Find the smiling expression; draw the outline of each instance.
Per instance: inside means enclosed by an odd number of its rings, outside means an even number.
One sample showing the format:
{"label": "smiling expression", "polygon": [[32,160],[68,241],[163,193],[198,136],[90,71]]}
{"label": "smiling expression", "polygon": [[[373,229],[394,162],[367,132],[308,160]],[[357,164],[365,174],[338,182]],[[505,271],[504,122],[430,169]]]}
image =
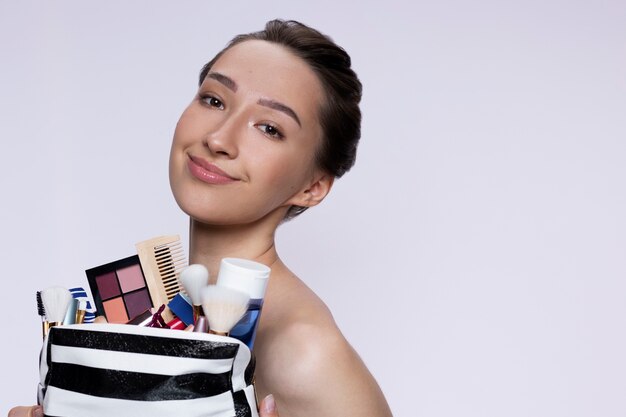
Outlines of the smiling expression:
{"label": "smiling expression", "polygon": [[193,100],[185,110],[176,126],[170,157],[170,183],[175,198],[180,207],[194,219],[210,224],[231,224],[253,222],[278,210],[284,213],[292,204],[303,205],[303,193],[320,173],[315,164],[315,154],[321,143],[322,130],[319,121],[319,109],[324,95],[319,79],[307,63],[283,47],[266,41],[250,40],[231,47],[216,61],[204,80]]}

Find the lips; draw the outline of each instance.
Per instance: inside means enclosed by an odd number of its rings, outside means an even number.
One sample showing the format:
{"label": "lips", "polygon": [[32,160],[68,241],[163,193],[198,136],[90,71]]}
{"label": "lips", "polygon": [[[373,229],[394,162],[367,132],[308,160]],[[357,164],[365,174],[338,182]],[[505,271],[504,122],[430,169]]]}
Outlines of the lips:
{"label": "lips", "polygon": [[188,164],[188,169],[193,176],[203,182],[210,184],[226,184],[235,182],[240,180],[231,176],[216,166],[201,158],[193,155],[189,155]]}

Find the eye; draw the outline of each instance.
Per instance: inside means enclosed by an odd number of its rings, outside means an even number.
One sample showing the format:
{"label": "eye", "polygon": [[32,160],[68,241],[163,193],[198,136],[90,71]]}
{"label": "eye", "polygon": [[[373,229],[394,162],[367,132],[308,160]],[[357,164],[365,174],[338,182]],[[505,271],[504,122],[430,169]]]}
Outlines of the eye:
{"label": "eye", "polygon": [[265,124],[258,124],[257,126],[264,134],[273,138],[280,139],[284,138],[284,135],[279,131],[277,127],[271,124],[263,123]]}
{"label": "eye", "polygon": [[214,96],[207,94],[200,96],[200,100],[209,106],[212,107],[222,110],[224,109],[224,105],[221,100],[217,98]]}

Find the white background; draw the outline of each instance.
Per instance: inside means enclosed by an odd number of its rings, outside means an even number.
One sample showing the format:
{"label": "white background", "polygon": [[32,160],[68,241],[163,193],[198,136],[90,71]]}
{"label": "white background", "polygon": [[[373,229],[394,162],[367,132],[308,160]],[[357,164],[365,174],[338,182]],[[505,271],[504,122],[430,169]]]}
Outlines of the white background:
{"label": "white background", "polygon": [[0,1],[0,185],[2,192],[2,266],[1,316],[3,320],[0,415],[13,405],[34,403],[41,329],[35,306],[35,291],[53,284],[86,286],[84,269],[134,254],[134,243],[160,234],[179,233],[187,237],[187,220],[172,200],[166,178],[169,143],[177,118],[195,92],[198,70],[235,34],[261,29],[267,20],[278,17],[298,19],[329,34],[352,54],[354,66],[364,85],[362,142],[356,167],[339,182],[325,203],[279,230],[279,249],[286,262],[329,304],[341,328],[377,378],[397,416],[626,416],[626,4],[622,1],[384,1],[246,2],[206,1]]}

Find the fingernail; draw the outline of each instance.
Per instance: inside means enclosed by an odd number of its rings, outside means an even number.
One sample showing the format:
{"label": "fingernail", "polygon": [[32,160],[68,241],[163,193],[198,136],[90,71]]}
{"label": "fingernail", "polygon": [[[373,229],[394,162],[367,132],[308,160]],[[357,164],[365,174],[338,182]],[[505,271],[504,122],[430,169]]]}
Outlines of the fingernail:
{"label": "fingernail", "polygon": [[271,414],[276,412],[276,407],[275,400],[272,394],[266,396],[263,402],[264,403],[263,408],[263,412]]}
{"label": "fingernail", "polygon": [[38,406],[33,408],[32,416],[35,417],[42,417],[44,416],[43,409],[41,406]]}

